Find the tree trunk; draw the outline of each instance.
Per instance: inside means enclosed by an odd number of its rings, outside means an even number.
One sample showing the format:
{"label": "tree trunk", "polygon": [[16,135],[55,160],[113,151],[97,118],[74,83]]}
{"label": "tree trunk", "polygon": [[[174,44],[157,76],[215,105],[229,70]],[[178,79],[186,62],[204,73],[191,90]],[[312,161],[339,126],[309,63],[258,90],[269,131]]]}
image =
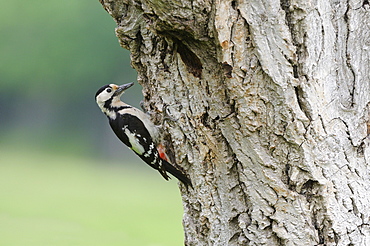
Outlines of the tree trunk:
{"label": "tree trunk", "polygon": [[138,79],[143,88],[145,106],[158,124],[163,106],[168,103],[168,112],[178,121],[165,123],[163,137],[172,161],[182,168],[192,181],[193,189],[180,186],[183,198],[185,245],[370,245],[370,209],[369,148],[370,56],[370,9],[368,0],[319,0],[315,1],[297,0],[194,0],[190,1],[156,0],[99,0],[118,24],[116,32],[122,47],[131,50],[132,65],[138,71]]}

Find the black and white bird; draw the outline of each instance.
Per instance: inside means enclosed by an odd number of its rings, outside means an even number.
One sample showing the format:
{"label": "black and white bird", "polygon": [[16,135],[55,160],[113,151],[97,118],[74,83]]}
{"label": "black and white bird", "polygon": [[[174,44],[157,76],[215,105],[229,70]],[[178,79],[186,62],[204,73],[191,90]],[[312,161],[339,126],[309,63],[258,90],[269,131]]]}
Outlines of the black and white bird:
{"label": "black and white bird", "polygon": [[121,101],[121,97],[124,91],[132,86],[135,83],[129,83],[120,86],[113,84],[109,84],[102,87],[96,92],[95,98],[99,107],[108,118],[110,126],[118,138],[126,145],[130,148],[145,162],[154,169],[158,170],[165,180],[169,180],[170,178],[167,174],[167,172],[171,174],[187,186],[191,185],[191,181],[181,171],[165,160],[165,153],[159,153],[160,148],[158,144],[159,136],[159,128],[150,120],[149,116],[140,110]]}

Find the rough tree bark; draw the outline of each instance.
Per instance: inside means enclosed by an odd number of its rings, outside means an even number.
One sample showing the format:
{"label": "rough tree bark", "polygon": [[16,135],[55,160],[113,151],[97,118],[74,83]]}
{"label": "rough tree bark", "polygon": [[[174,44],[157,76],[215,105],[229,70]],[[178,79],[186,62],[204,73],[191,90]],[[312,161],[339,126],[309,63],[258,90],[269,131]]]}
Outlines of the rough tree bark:
{"label": "rough tree bark", "polygon": [[370,245],[370,226],[369,133],[370,71],[370,9],[368,0],[280,0],[177,0],[100,0],[105,9],[110,13],[117,23],[116,33],[122,47],[131,51],[132,64],[138,73],[138,80],[142,84],[146,107],[156,121],[160,122],[159,114],[164,104],[168,104],[170,113],[179,121],[165,124],[164,136],[172,161],[184,169],[193,182],[194,189],[180,188],[183,196],[185,241],[187,245]]}

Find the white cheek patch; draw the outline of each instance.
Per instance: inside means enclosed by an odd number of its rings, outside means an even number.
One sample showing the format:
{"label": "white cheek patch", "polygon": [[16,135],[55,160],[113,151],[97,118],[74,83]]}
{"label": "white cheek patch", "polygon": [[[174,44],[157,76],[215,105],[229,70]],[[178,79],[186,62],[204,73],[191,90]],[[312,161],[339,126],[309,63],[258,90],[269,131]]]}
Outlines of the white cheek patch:
{"label": "white cheek patch", "polygon": [[128,138],[131,145],[131,149],[137,153],[137,154],[142,155],[145,151],[143,146],[141,145],[140,144],[137,138],[134,133],[130,132],[127,128],[125,128],[123,129],[125,133]]}
{"label": "white cheek patch", "polygon": [[103,92],[100,94],[99,95],[97,98],[98,105],[100,103],[103,103],[108,100],[111,96],[111,94],[109,94],[104,91],[105,92]]}

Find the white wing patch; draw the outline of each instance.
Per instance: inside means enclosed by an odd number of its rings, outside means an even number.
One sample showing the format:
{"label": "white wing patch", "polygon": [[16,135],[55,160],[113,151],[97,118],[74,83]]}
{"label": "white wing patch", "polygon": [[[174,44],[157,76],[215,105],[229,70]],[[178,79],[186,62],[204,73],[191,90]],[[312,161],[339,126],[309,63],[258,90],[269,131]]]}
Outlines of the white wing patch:
{"label": "white wing patch", "polygon": [[142,121],[145,126],[146,129],[148,130],[153,142],[156,142],[158,139],[159,134],[158,131],[158,127],[153,124],[148,115],[144,113],[140,110],[136,108],[132,107],[130,108],[125,108],[118,112],[121,114],[122,114],[126,113],[134,115],[140,119],[140,121]]}
{"label": "white wing patch", "polygon": [[144,147],[140,144],[138,139],[135,133],[133,133],[126,128],[123,128],[123,129],[125,133],[128,138],[131,145],[131,149],[137,153],[137,154],[142,155],[145,151]]}

